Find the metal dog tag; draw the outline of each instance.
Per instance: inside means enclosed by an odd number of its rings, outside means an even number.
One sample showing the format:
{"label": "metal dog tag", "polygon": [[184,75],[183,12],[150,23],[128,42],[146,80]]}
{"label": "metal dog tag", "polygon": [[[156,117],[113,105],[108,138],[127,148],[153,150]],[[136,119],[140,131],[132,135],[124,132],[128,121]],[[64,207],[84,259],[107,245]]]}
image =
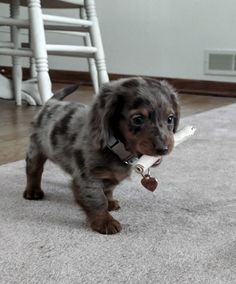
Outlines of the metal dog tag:
{"label": "metal dog tag", "polygon": [[152,192],[155,191],[156,187],[157,189],[158,183],[158,182],[156,178],[152,177],[148,174],[145,174],[141,180],[141,184],[150,191]]}

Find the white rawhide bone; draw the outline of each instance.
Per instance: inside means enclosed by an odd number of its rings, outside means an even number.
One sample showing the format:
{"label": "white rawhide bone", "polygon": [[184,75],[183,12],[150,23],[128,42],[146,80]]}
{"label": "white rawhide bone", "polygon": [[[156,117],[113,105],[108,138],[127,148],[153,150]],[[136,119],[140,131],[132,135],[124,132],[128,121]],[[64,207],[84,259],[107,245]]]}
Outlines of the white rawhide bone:
{"label": "white rawhide bone", "polygon": [[[154,164],[155,164],[156,161],[160,159],[160,156],[153,156],[143,155],[136,163],[134,166],[135,171],[140,174],[142,174]],[[195,127],[191,126],[186,126],[174,134],[174,147],[178,145],[183,142],[189,138],[195,133],[196,129]]]}

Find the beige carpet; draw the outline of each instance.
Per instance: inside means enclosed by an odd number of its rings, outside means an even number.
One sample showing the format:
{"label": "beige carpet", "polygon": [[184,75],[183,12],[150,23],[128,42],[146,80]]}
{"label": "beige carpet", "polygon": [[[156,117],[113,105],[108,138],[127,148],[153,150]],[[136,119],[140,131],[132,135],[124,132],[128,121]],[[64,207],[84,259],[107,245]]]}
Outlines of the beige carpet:
{"label": "beige carpet", "polygon": [[132,283],[136,284],[157,283],[213,283],[235,283],[236,275],[236,105],[232,105],[184,119],[182,125],[193,124],[199,129],[195,137],[176,148],[172,155],[166,158],[160,167],[154,170],[155,175],[159,178],[160,186],[153,194],[141,187],[139,180],[135,175],[116,189],[116,197],[120,200],[121,210],[112,214],[123,224],[122,232],[111,237],[92,232],[85,222],[84,215],[73,201],[72,192],[68,189],[70,178],[49,163],[42,182],[47,197],[42,201],[27,201],[21,198],[25,183],[24,161],[0,166],[0,283],[61,283],[65,284],[80,283],[110,283]]}

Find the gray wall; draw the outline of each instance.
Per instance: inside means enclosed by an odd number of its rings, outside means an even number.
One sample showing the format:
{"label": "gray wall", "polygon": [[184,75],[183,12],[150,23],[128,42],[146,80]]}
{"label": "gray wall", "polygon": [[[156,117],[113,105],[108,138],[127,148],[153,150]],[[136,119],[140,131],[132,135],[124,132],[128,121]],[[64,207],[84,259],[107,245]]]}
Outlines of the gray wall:
{"label": "gray wall", "polygon": [[[117,1],[107,0],[96,0],[97,8],[109,72],[113,73],[147,75],[172,77],[179,78],[202,79],[226,81],[236,81],[235,76],[208,76],[204,74],[204,53],[205,49],[232,49],[236,50],[236,39],[234,28],[236,25],[236,0],[178,0],[121,0]],[[54,57],[50,59],[50,68],[55,69],[82,70],[87,70],[86,62],[83,60]],[[75,44],[80,41],[70,36],[62,37],[58,35],[51,35],[47,38],[51,41],[61,42],[65,41],[69,43]],[[10,61],[1,56],[0,61],[0,65],[9,64]],[[6,15],[7,10],[5,5],[1,5],[0,15]],[[69,15],[76,16],[77,11],[68,11]],[[60,11],[61,14],[66,15],[66,11]],[[6,37],[0,32],[0,38]]]}

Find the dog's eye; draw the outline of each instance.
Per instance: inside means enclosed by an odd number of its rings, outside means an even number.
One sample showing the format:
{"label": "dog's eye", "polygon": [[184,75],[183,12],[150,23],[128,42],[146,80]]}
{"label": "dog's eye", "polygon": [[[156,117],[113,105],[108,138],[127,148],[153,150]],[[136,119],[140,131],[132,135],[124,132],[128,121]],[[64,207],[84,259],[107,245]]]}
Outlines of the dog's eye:
{"label": "dog's eye", "polygon": [[172,124],[174,121],[174,115],[169,115],[168,120],[168,124]]}
{"label": "dog's eye", "polygon": [[144,116],[142,115],[135,115],[132,117],[132,121],[134,125],[138,125],[139,126],[143,124],[145,120]]}

